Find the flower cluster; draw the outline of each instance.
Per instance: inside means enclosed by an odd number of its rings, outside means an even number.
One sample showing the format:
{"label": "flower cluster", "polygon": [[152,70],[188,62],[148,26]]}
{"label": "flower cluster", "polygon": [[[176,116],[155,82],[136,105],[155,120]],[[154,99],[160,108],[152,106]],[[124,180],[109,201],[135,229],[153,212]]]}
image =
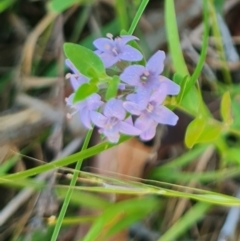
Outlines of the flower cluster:
{"label": "flower cluster", "polygon": [[[176,83],[161,75],[164,68],[165,53],[162,51],[157,51],[147,62],[145,66],[136,63],[144,58],[139,50],[127,44],[131,41],[139,40],[134,36],[122,36],[114,39],[109,33],[108,38],[100,38],[92,42],[96,48],[95,54],[99,56],[103,63],[106,69],[111,69],[118,73],[121,81],[118,85],[118,91],[115,96],[106,101],[102,94],[96,93],[92,94],[83,100],[73,104],[74,93],[66,99],[66,104],[74,109],[73,113],[68,115],[69,119],[74,113],[79,113],[81,121],[87,129],[92,129],[95,124],[99,129],[99,133],[103,134],[110,142],[117,143],[121,133],[126,135],[139,136],[143,140],[150,140],[155,136],[157,124],[177,125],[178,117],[173,112],[164,106],[164,100],[169,95],[177,95],[181,89]],[[66,63],[73,73],[66,75],[70,80],[72,86],[75,92],[83,83],[89,83],[90,79],[79,72],[68,58]],[[108,83],[105,83],[106,89]]]}

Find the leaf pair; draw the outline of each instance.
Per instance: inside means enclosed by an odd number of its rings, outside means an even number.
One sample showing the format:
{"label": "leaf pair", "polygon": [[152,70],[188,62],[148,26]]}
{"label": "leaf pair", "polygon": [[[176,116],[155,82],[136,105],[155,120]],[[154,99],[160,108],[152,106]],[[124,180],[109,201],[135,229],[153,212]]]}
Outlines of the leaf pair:
{"label": "leaf pair", "polygon": [[217,121],[208,119],[202,117],[198,117],[196,118],[188,125],[187,130],[185,136],[185,143],[187,147],[192,148],[194,144],[199,143],[211,142],[216,140],[221,134],[225,127],[225,126],[229,126],[233,121],[232,115],[231,112],[231,101],[229,92],[225,92],[222,98],[220,111],[222,119],[225,125],[224,125]]}

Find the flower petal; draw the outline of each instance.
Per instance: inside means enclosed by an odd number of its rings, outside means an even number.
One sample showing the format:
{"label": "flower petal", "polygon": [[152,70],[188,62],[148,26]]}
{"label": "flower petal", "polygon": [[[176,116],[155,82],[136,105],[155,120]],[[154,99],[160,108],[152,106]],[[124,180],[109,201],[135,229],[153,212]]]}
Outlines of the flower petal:
{"label": "flower petal", "polygon": [[159,76],[160,84],[165,84],[167,89],[167,94],[170,95],[177,95],[180,91],[180,86],[174,82],[167,78],[163,76]]}
{"label": "flower petal", "polygon": [[134,115],[139,115],[141,114],[141,110],[140,110],[138,105],[135,103],[129,101],[125,101],[123,104],[123,107],[130,113]]}
{"label": "flower petal", "polygon": [[141,82],[141,85],[139,89],[142,90],[147,90],[151,92],[152,91],[158,88],[160,84],[159,81],[159,77],[154,75],[151,75],[151,74],[146,78],[148,79],[144,82]]}
{"label": "flower petal", "polygon": [[120,137],[120,134],[117,132],[115,132],[107,130],[103,129],[105,130],[101,130],[101,131],[107,138],[111,143],[117,143]]}
{"label": "flower petal", "polygon": [[149,101],[150,93],[146,90],[144,89],[140,91],[135,94],[131,94],[127,96],[126,100],[132,102],[137,105],[139,110],[141,111],[145,109],[146,109],[147,105]]}
{"label": "flower petal", "polygon": [[95,93],[93,94],[86,99],[89,111],[90,110],[97,110],[103,103],[103,101],[101,101],[101,96]]}
{"label": "flower petal", "polygon": [[78,81],[74,75],[70,75],[70,82],[73,89],[73,90],[77,90],[77,89],[80,85]]}
{"label": "flower petal", "polygon": [[146,141],[153,139],[154,135],[155,137],[156,132],[157,122],[154,126],[154,124],[149,127],[148,129],[141,133],[140,138],[141,140]]}
{"label": "flower petal", "polygon": [[127,135],[139,135],[141,132],[142,131],[138,129],[132,125],[124,121],[122,121],[118,124],[119,128],[119,132],[120,132]]}
{"label": "flower petal", "polygon": [[150,72],[151,74],[158,75],[163,72],[164,67],[165,53],[162,51],[158,50],[148,61],[146,65],[146,67]]}
{"label": "flower petal", "polygon": [[103,51],[99,50],[95,50],[94,53],[99,56],[101,56],[99,55],[103,53]]}
{"label": "flower petal", "polygon": [[140,78],[143,74],[146,68],[140,65],[132,65],[128,67],[127,67],[120,76],[120,79],[124,82],[130,85],[137,86],[140,84]]}
{"label": "flower petal", "polygon": [[136,37],[131,35],[124,35],[120,36],[121,38],[121,40],[123,43],[124,44],[128,43],[129,41],[136,40],[140,40]]}
{"label": "flower petal", "polygon": [[72,106],[73,104],[74,93],[72,93],[69,97],[65,98],[66,104],[68,106]]}
{"label": "flower petal", "polygon": [[102,52],[102,53],[98,55],[101,59],[105,67],[105,68],[109,68],[115,64],[120,60],[118,56],[116,56],[112,53]]}
{"label": "flower petal", "polygon": [[119,53],[119,58],[125,61],[133,62],[134,61],[140,61],[143,57],[140,51],[128,45],[125,45],[122,51],[124,52]]}
{"label": "flower petal", "polygon": [[123,120],[125,118],[126,112],[124,108],[123,107],[123,101],[121,100],[116,99],[112,98],[106,104],[104,108],[104,115],[108,117],[115,117],[119,119],[119,120]]}
{"label": "flower petal", "polygon": [[125,90],[126,88],[126,84],[120,83],[118,85],[118,89],[121,90]]}
{"label": "flower petal", "polygon": [[98,112],[92,111],[91,110],[90,115],[91,121],[97,126],[103,128],[105,127],[107,120],[107,118],[103,115]]}
{"label": "flower petal", "polygon": [[87,108],[86,107],[84,108],[80,111],[80,117],[82,122],[86,128],[91,129],[92,129],[91,121],[90,116],[90,114]]}
{"label": "flower petal", "polygon": [[129,117],[125,119],[125,122],[131,125],[133,125],[133,121],[131,116],[129,116]]}
{"label": "flower petal", "polygon": [[142,114],[141,116],[136,119],[135,123],[135,127],[143,132],[144,131],[148,129],[153,123],[154,125],[154,121],[153,118],[152,120],[150,116],[146,114]]}
{"label": "flower petal", "polygon": [[157,91],[154,91],[151,96],[149,101],[152,102],[156,104],[160,104],[164,101],[167,96],[167,89],[165,85],[160,85],[160,86]]}
{"label": "flower petal", "polygon": [[105,52],[107,50],[109,50],[113,48],[114,42],[113,40],[106,38],[100,38],[96,39],[93,43],[93,44],[97,49],[102,51]]}
{"label": "flower petal", "polygon": [[66,65],[72,70],[74,74],[80,74],[78,70],[77,69],[69,59],[66,59],[65,62]]}
{"label": "flower petal", "polygon": [[179,118],[178,117],[176,114],[164,106],[158,106],[153,110],[155,111],[151,113],[151,117],[157,122],[161,124],[166,124],[174,126],[177,122]]}

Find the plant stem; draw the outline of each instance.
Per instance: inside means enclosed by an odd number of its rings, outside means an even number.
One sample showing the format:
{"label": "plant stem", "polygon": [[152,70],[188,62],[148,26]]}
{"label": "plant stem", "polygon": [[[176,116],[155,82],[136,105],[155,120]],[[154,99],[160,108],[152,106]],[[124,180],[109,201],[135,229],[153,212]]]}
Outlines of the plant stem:
{"label": "plant stem", "polygon": [[134,18],[128,32],[129,35],[132,35],[142,15],[149,1],[150,0],[142,0],[142,1]]}
{"label": "plant stem", "polygon": [[[77,163],[71,180],[70,185],[63,203],[59,216],[57,220],[56,225],[53,232],[52,236],[51,241],[56,241],[61,228],[62,224],[64,218],[74,189],[73,187],[75,186],[77,181],[79,170],[80,170],[83,159],[79,159]],[[84,141],[81,151],[87,149],[93,130],[89,130]]]}

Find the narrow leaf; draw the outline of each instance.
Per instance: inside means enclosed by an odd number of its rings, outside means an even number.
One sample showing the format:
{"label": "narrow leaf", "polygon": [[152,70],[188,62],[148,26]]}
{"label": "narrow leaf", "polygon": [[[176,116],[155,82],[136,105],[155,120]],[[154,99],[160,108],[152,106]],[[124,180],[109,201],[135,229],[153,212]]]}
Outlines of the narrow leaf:
{"label": "narrow leaf", "polygon": [[204,129],[200,135],[197,141],[197,143],[201,143],[212,142],[216,140],[221,134],[222,128],[222,126],[218,125],[215,124],[217,123],[207,123]]}
{"label": "narrow leaf", "polygon": [[229,124],[231,124],[233,121],[231,109],[231,101],[230,94],[228,91],[224,93],[221,101],[221,109],[220,107],[221,112],[221,116],[224,122],[224,123]]}
{"label": "narrow leaf", "polygon": [[64,51],[66,56],[83,75],[90,77],[96,77],[96,75],[101,75],[105,74],[105,69],[102,60],[91,50],[82,46],[75,44],[69,43],[65,43],[64,46]]}
{"label": "narrow leaf", "polygon": [[[153,198],[145,197],[147,198],[142,198],[132,199],[116,203],[116,204],[112,205],[107,209],[96,219],[91,228],[87,234],[82,241],[102,240],[106,240],[106,236],[108,235],[110,230],[111,235],[119,231],[128,226],[132,223],[142,218],[150,212],[157,208],[158,204],[157,200]],[[128,220],[128,222],[124,222]]]}
{"label": "narrow leaf", "polygon": [[76,4],[89,3],[93,2],[91,1],[93,0],[69,0],[65,1],[61,0],[51,0],[49,5],[51,10],[56,11],[54,12],[60,13],[66,10]]}
{"label": "narrow leaf", "polygon": [[108,88],[106,94],[105,99],[108,100],[116,96],[118,89],[118,87],[120,80],[118,76],[113,76],[113,77],[108,86]]}
{"label": "narrow leaf", "polygon": [[190,209],[171,227],[164,233],[158,241],[170,241],[175,240],[182,234],[190,227],[203,217],[206,212],[210,207],[210,205],[208,204],[199,202],[199,203],[196,204]]}
{"label": "narrow leaf", "polygon": [[184,58],[183,56],[178,32],[177,23],[174,5],[174,1],[172,0],[165,0],[165,18],[166,28],[169,45],[171,56],[173,63],[176,72],[183,76],[189,75],[188,69],[187,69]]}
{"label": "narrow leaf", "polygon": [[79,101],[85,100],[84,99],[92,94],[97,92],[98,90],[97,86],[95,85],[97,84],[91,84],[85,83],[83,84],[76,90],[73,101],[75,103]]}
{"label": "narrow leaf", "polygon": [[13,4],[15,4],[13,3],[17,0],[1,0],[0,5],[0,13],[4,11],[8,8]]}
{"label": "narrow leaf", "polygon": [[203,2],[204,20],[204,25],[203,42],[200,57],[196,67],[193,74],[190,79],[187,83],[186,87],[185,87],[183,95],[186,95],[190,90],[196,82],[203,68],[207,53],[208,43],[209,29],[208,10],[207,5],[208,5],[206,1]]}
{"label": "narrow leaf", "polygon": [[192,148],[195,143],[197,143],[198,139],[203,131],[205,126],[206,122],[203,118],[196,118],[188,125],[185,136],[185,143],[188,148]]}

